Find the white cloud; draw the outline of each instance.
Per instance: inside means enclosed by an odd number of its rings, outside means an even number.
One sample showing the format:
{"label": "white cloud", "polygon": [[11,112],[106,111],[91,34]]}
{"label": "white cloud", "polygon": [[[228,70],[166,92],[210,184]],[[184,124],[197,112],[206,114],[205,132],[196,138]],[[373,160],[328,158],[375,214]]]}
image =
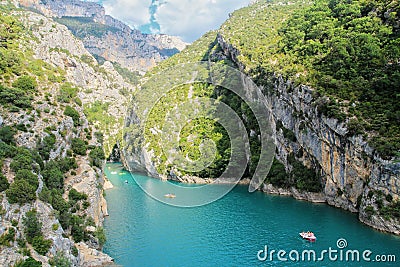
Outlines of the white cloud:
{"label": "white cloud", "polygon": [[149,23],[151,15],[149,11],[150,6],[152,1],[150,0],[103,0],[102,3],[105,8],[106,13],[128,24],[133,27],[138,28],[138,26]]}
{"label": "white cloud", "polygon": [[239,8],[247,5],[252,0],[166,0],[164,1],[160,1],[160,4],[155,15],[156,20],[160,26],[160,32],[171,35],[179,36],[188,42],[191,42],[199,37],[207,31],[218,28],[228,17],[229,13]]}

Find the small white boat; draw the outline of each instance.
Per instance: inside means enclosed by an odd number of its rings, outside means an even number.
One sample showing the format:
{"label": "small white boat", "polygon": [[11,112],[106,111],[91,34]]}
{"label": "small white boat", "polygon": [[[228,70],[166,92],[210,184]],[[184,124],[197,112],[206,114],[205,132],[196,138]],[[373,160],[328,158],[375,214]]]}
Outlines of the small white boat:
{"label": "small white boat", "polygon": [[169,198],[174,198],[177,196],[175,194],[167,193],[169,194],[165,194],[164,197]]}
{"label": "small white boat", "polygon": [[316,237],[313,232],[309,232],[309,231],[307,232],[302,232],[298,234],[302,237],[302,238],[311,242],[315,242],[317,238]]}
{"label": "small white boat", "polygon": [[113,174],[113,175],[118,173],[116,171],[112,171],[111,174]]}
{"label": "small white boat", "polygon": [[128,180],[125,180],[125,183],[128,184]]}

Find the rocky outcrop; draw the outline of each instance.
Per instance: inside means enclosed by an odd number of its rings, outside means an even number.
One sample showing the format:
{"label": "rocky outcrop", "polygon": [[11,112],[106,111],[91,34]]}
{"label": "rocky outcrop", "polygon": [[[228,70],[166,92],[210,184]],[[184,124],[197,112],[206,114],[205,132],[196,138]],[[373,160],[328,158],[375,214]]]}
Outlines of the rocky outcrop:
{"label": "rocky outcrop", "polygon": [[62,1],[58,0],[45,1],[29,0],[20,0],[20,5],[31,7],[36,9],[48,17],[63,18],[87,18],[98,25],[97,28],[102,29],[101,34],[95,34],[86,30],[85,24],[81,25],[80,30],[70,27],[73,32],[82,39],[85,47],[90,53],[108,61],[115,62],[132,71],[138,71],[142,73],[154,66],[161,61],[184,49],[186,45],[183,41],[176,37],[165,35],[144,34],[137,30],[132,29],[127,25],[108,15],[105,15],[105,9],[100,5],[93,2],[86,2],[75,0]]}
{"label": "rocky outcrop", "polygon": [[[379,213],[379,209],[375,201],[368,198],[368,192],[373,191],[379,192],[384,196],[389,196],[394,201],[400,199],[400,163],[383,160],[368,144],[361,136],[351,136],[346,127],[346,122],[340,122],[333,118],[329,118],[318,112],[318,105],[327,100],[322,97],[316,97],[313,88],[304,85],[296,86],[289,81],[285,80],[280,76],[272,77],[273,83],[267,88],[261,88],[270,103],[265,107],[270,109],[273,116],[273,123],[281,122],[284,128],[294,133],[295,140],[290,140],[284,136],[282,129],[277,129],[275,134],[276,156],[285,166],[289,172],[291,166],[287,159],[289,155],[293,155],[307,167],[311,167],[319,173],[323,187],[323,194],[316,195],[305,192],[299,192],[293,188],[287,190],[274,188],[270,185],[263,185],[262,190],[271,193],[291,195],[295,198],[318,202],[325,201],[329,204],[353,212],[359,212],[359,217],[361,221],[377,229],[399,234],[399,221],[382,217]],[[217,38],[219,44],[229,58],[237,64],[241,71],[245,71],[245,66],[238,60],[240,52],[225,40],[220,33]],[[369,217],[364,210],[369,206],[375,210],[375,215]],[[383,204],[390,205],[389,201]]]}
{"label": "rocky outcrop", "polygon": [[[123,118],[126,112],[124,102],[132,87],[114,68],[113,64],[106,62],[100,66],[86,49],[81,41],[73,36],[67,28],[40,14],[26,11],[16,10],[12,15],[19,19],[29,31],[29,38],[20,40],[20,48],[27,52],[26,64],[36,63],[40,66],[45,66],[47,72],[38,78],[35,74],[27,73],[31,76],[37,78],[38,88],[32,100],[32,110],[21,109],[11,113],[6,107],[0,106],[1,116],[1,126],[25,125],[29,130],[18,131],[14,136],[16,146],[36,149],[43,138],[52,134],[56,140],[49,154],[49,160],[62,159],[71,153],[71,140],[77,137],[87,141],[88,146],[93,148],[100,145],[102,137],[96,133],[102,131],[104,135],[104,144],[116,143],[116,139],[123,124]],[[39,255],[29,244],[27,248],[33,258],[43,263],[43,266],[49,266],[49,259],[60,253],[74,266],[90,266],[113,265],[112,258],[101,252],[101,245],[94,232],[101,227],[105,216],[108,216],[107,205],[103,195],[104,174],[100,168],[94,167],[88,155],[75,156],[78,168],[64,173],[64,199],[68,201],[68,193],[72,188],[87,195],[87,208],[80,209],[75,213],[85,218],[93,218],[94,225],[87,229],[90,239],[85,243],[76,243],[70,235],[70,229],[63,229],[56,216],[57,212],[51,205],[38,199],[31,204],[20,205],[16,204],[10,205],[4,192],[0,194],[0,235],[12,228],[16,231],[15,240],[24,236],[22,222],[26,212],[34,208],[42,225],[43,238],[51,241],[52,245],[45,256]],[[16,262],[28,258],[20,253],[20,245],[15,241],[8,247],[2,247],[0,254],[0,266],[13,266]],[[65,103],[59,100],[60,87],[66,84],[77,88],[77,96]],[[107,120],[102,121],[90,119],[90,112],[86,111],[96,102],[103,107]],[[11,158],[2,160],[2,174],[6,176],[9,182],[13,182],[15,174],[10,168]],[[72,118],[63,113],[67,105],[72,106],[79,115],[79,124],[76,125]],[[38,174],[39,180],[38,194],[44,189],[39,167],[33,171]]]}
{"label": "rocky outcrop", "polygon": [[[96,126],[104,135],[104,147],[107,154],[111,153],[112,149],[121,135],[121,130],[123,126],[123,119],[127,111],[125,104],[128,100],[129,93],[133,91],[133,86],[124,79],[114,68],[110,62],[106,62],[102,65],[98,65],[96,61],[85,48],[82,42],[78,39],[63,25],[57,23],[51,19],[39,14],[29,12],[24,21],[30,27],[34,29],[33,34],[38,40],[38,42],[32,41],[31,45],[36,57],[52,65],[65,71],[66,80],[79,87],[78,97],[82,102],[83,108],[90,107],[96,102],[107,108],[104,112],[109,118],[107,124],[95,122]],[[57,94],[58,87],[52,88],[54,94]]]}

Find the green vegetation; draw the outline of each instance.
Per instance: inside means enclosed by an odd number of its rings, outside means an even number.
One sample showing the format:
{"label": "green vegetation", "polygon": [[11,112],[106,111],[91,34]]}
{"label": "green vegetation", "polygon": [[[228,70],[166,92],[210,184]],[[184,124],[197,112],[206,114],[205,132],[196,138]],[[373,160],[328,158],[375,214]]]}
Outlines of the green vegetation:
{"label": "green vegetation", "polygon": [[49,189],[58,189],[62,190],[63,189],[64,181],[64,177],[63,173],[60,169],[58,164],[54,161],[48,161],[50,162],[46,163],[44,168],[42,172],[43,179],[46,185]]}
{"label": "green vegetation", "polygon": [[28,182],[28,183],[36,188],[39,186],[38,176],[30,171],[31,170],[22,169],[20,170],[18,170],[15,176],[15,181],[22,180],[24,180]]}
{"label": "green vegetation", "polygon": [[[208,158],[203,155],[201,158],[201,152],[205,153],[209,148],[203,145],[202,147],[203,151],[199,150],[204,139],[211,139],[216,145],[215,158],[211,165],[201,171],[187,172],[200,177],[217,177],[221,175],[225,168],[230,156],[230,144],[227,132],[215,119],[211,119],[210,114],[204,113],[199,115],[194,119],[189,121],[183,128],[180,134],[179,147],[181,156],[192,161],[196,161],[199,168],[206,165]],[[167,160],[162,149],[162,139],[161,130],[164,122],[167,118],[168,111],[172,111],[177,104],[185,102],[188,98],[189,88],[193,91],[193,97],[202,97],[206,96],[211,97],[214,91],[214,87],[203,83],[194,83],[191,87],[184,85],[170,91],[160,99],[160,101],[154,105],[146,121],[145,130],[144,134],[146,139],[154,153],[154,159],[159,173],[167,174],[171,171],[172,165]]]}
{"label": "green vegetation", "polygon": [[287,188],[291,185],[288,174],[286,172],[284,165],[279,161],[275,158],[265,181],[267,183],[269,183],[280,188]]}
{"label": "green vegetation", "polygon": [[380,210],[380,214],[384,216],[385,217],[400,219],[400,201],[395,201],[391,203],[390,203],[386,206],[382,207]]}
{"label": "green vegetation", "polygon": [[[319,0],[311,2],[293,1],[280,3],[263,1],[235,12],[220,30],[224,38],[241,51],[239,59],[246,67],[246,71],[253,76],[257,83],[269,87],[274,81],[274,74],[280,74],[298,84],[307,84],[315,88],[317,92],[316,97],[329,96],[328,100],[321,98],[316,103],[319,111],[326,116],[337,118],[340,122],[352,117],[349,134],[365,133],[370,144],[386,159],[392,158],[400,148],[399,109],[400,68],[398,63],[400,38],[400,32],[396,25],[400,15],[399,7],[396,1],[386,1],[364,0],[360,1],[330,0]],[[355,132],[355,128],[361,129]]]}
{"label": "green vegetation", "polygon": [[103,148],[101,147],[96,147],[92,149],[89,154],[91,164],[94,166],[101,168],[102,168],[105,158],[105,154]]}
{"label": "green vegetation", "polygon": [[68,267],[72,266],[71,262],[66,258],[62,252],[57,252],[57,253],[54,257],[49,260],[49,264],[52,266],[59,267]]}
{"label": "green vegetation", "polygon": [[78,89],[78,88],[74,86],[70,83],[65,83],[60,87],[58,97],[57,95],[57,100],[60,102],[66,103],[70,103],[71,101],[77,97]]}
{"label": "green vegetation", "polygon": [[42,236],[37,236],[35,237],[34,237],[31,244],[35,250],[36,251],[41,255],[45,255],[48,251],[50,248],[52,244],[52,241],[50,240],[44,239],[44,237]]}
{"label": "green vegetation", "polygon": [[8,228],[7,228],[6,232],[3,233],[0,237],[0,246],[12,246],[12,244],[15,240],[15,233],[16,233],[14,228],[12,227]]}
{"label": "green vegetation", "polygon": [[98,228],[97,228],[95,233],[94,234],[97,239],[98,239],[99,245],[101,247],[105,244],[106,240],[106,236],[104,230],[104,228],[100,227]]}
{"label": "green vegetation", "polygon": [[123,77],[125,81],[133,85],[137,85],[138,84],[141,77],[141,75],[137,72],[133,72],[128,69],[123,67],[119,64],[117,63],[113,63],[113,65],[116,71]]}
{"label": "green vegetation", "polygon": [[289,140],[296,143],[297,139],[293,131],[284,127],[282,122],[281,121],[277,121],[276,123],[276,127],[277,131],[282,130],[283,134],[284,137]]}
{"label": "green vegetation", "polygon": [[86,142],[79,138],[73,138],[71,141],[71,148],[75,154],[80,155],[86,155],[87,147]]}
{"label": "green vegetation", "polygon": [[41,234],[41,229],[42,225],[39,221],[37,217],[37,212],[34,210],[32,210],[27,212],[23,220],[25,237],[28,242],[30,243],[32,242],[34,237],[42,235]]}
{"label": "green vegetation", "polygon": [[43,264],[39,261],[37,261],[31,257],[30,257],[25,260],[20,261],[15,264],[14,267],[41,267],[42,265]]}
{"label": "green vegetation", "polygon": [[287,173],[283,164],[276,159],[275,158],[269,173],[266,178],[265,182],[281,188],[285,188],[294,187],[300,191],[319,192],[322,190],[322,185],[320,179],[315,172],[316,171],[306,167],[291,154],[287,159],[288,163],[293,167],[290,173]]}
{"label": "green vegetation", "polygon": [[2,192],[9,188],[10,185],[6,177],[1,173],[0,174],[0,192]]}
{"label": "green vegetation", "polygon": [[69,191],[68,196],[69,200],[72,201],[76,202],[82,200],[87,200],[87,196],[88,197],[86,194],[78,192],[76,189],[73,188]]}
{"label": "green vegetation", "polygon": [[42,142],[38,144],[37,148],[39,153],[42,157],[45,160],[49,160],[51,150],[53,150],[56,142],[56,138],[54,134],[52,133],[49,134],[49,135],[43,138]]}
{"label": "green vegetation", "polygon": [[6,195],[8,199],[8,201],[12,204],[17,203],[21,205],[34,201],[36,198],[36,194],[35,192],[37,188],[33,185],[29,184],[26,180],[15,180],[6,191]]}
{"label": "green vegetation", "polygon": [[36,210],[32,210],[28,212],[27,212],[24,218],[23,219],[24,231],[26,239],[39,254],[44,255],[47,253],[50,248],[52,244],[52,242],[53,241],[44,239],[41,229],[42,225],[39,221],[37,217],[37,213]]}
{"label": "green vegetation", "polygon": [[64,115],[71,117],[74,123],[74,126],[79,126],[81,125],[80,121],[80,117],[79,112],[72,107],[67,105],[64,111]]}
{"label": "green vegetation", "polygon": [[[122,137],[123,118],[116,118],[110,115],[109,114],[109,109],[110,103],[108,102],[95,101],[92,103],[84,105],[84,113],[91,124],[95,125],[96,129],[102,132],[103,134],[108,136],[107,144],[115,144],[119,141],[121,141]],[[104,146],[105,154],[109,155],[111,153],[112,147]],[[118,134],[111,133],[115,130],[115,127],[121,127]],[[104,142],[104,138],[99,141],[103,140]]]}
{"label": "green vegetation", "polygon": [[5,143],[8,144],[13,144],[15,143],[14,136],[16,133],[15,129],[9,126],[4,126],[0,128],[0,140]]}
{"label": "green vegetation", "polygon": [[[36,193],[39,183],[39,173],[43,178],[43,187],[38,195],[39,199],[48,203],[54,208],[53,214],[59,221],[67,237],[71,236],[76,240],[88,240],[95,237],[95,233],[87,232],[86,227],[93,224],[93,219],[85,215],[79,216],[75,214],[84,214],[90,204],[87,200],[87,195],[71,190],[69,202],[63,198],[64,190],[64,180],[67,175],[77,175],[74,171],[77,167],[76,155],[86,155],[88,141],[94,136],[102,137],[97,133],[93,135],[91,128],[82,128],[80,114],[75,108],[83,105],[78,96],[79,88],[72,84],[65,81],[65,72],[61,69],[34,58],[34,54],[30,47],[32,39],[36,40],[31,31],[36,25],[25,29],[19,21],[20,14],[6,15],[16,8],[11,5],[5,4],[0,6],[0,105],[5,119],[4,123],[0,128],[0,168],[5,163],[11,162],[9,166],[12,171],[7,173],[7,176],[15,174],[11,185],[5,176],[0,172],[0,192],[5,192],[8,202],[21,205],[34,202],[37,197]],[[0,237],[0,244],[8,246],[19,245],[21,255],[30,256],[30,252],[26,245],[27,241],[40,255],[46,255],[52,245],[52,241],[44,239],[38,214],[33,210],[26,213],[22,221],[24,235],[17,238],[16,228],[18,224],[17,220],[10,221],[12,226],[5,229]],[[85,130],[86,136],[81,139],[71,139],[71,150],[67,150],[67,157],[57,156],[55,159],[51,153],[60,149],[62,155],[70,140],[67,136],[69,129],[59,131],[60,122],[68,116],[75,122],[71,132],[77,135],[80,130]],[[14,136],[23,132],[30,133],[37,145],[33,148],[18,147]],[[101,166],[100,160],[104,159],[104,153],[100,147],[90,146],[91,160],[93,165]],[[56,254],[49,262],[55,266],[70,266],[64,255]],[[31,257],[23,261],[18,262],[15,266],[42,266]],[[37,121],[41,123],[49,123],[42,134],[34,132]],[[64,53],[71,56],[68,50],[60,48],[51,48],[50,52]],[[89,62],[92,58],[82,56],[81,60]],[[61,142],[66,141],[66,145],[59,144],[59,133],[62,138]],[[53,96],[52,88],[59,88],[58,92]],[[65,107],[64,114],[59,114],[58,109]],[[78,255],[78,249],[72,248],[73,255]],[[53,224],[53,232],[58,230],[58,224]],[[0,215],[5,215],[5,210],[0,207]],[[15,210],[16,214],[21,212],[23,208]],[[16,122],[12,125],[8,125],[10,120]],[[8,116],[11,111],[15,113]]]}
{"label": "green vegetation", "polygon": [[94,36],[100,38],[104,36],[108,32],[115,32],[119,31],[119,29],[109,26],[94,22],[93,18],[83,17],[62,17],[55,20],[59,23],[63,24],[68,27],[68,28],[73,34],[79,38],[83,39],[88,36]]}

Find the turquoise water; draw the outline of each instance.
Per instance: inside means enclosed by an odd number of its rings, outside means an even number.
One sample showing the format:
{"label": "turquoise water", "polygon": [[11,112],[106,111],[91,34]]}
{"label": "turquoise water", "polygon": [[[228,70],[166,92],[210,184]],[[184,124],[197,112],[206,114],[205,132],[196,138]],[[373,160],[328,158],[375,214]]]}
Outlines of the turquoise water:
{"label": "turquoise water", "polygon": [[[322,204],[314,204],[295,200],[289,197],[271,196],[260,192],[248,193],[246,186],[238,186],[223,198],[206,206],[191,208],[180,208],[161,203],[146,195],[135,181],[135,179],[149,187],[161,189],[168,183],[136,174],[131,174],[123,170],[121,164],[107,164],[106,174],[115,187],[105,192],[110,216],[106,218],[104,226],[106,231],[107,241],[103,250],[114,258],[116,263],[125,266],[276,266],[400,266],[400,238],[391,235],[378,232],[358,222],[356,215]],[[322,250],[329,250],[330,247],[338,252],[331,252],[332,259],[337,254],[337,261],[329,260],[328,252],[324,254],[324,261],[307,261],[307,253],[304,261],[293,262],[289,257],[296,258],[294,250],[298,251],[300,261],[304,250],[314,250],[318,259]],[[363,250],[371,250],[372,254],[367,256],[372,260],[378,255],[395,255],[397,263],[387,263],[367,262],[362,259]],[[273,250],[285,250],[286,254],[281,256],[289,261],[279,261],[276,251],[271,260],[260,261],[257,257],[257,252],[264,249],[266,245],[269,253]],[[303,230],[312,230],[318,238],[314,244],[299,238],[298,233]],[[347,250],[360,250],[360,261],[346,261]],[[339,249],[336,242],[341,238],[347,239],[347,247]],[[343,256],[340,262],[340,252]],[[177,195],[176,200],[181,196]]]}

